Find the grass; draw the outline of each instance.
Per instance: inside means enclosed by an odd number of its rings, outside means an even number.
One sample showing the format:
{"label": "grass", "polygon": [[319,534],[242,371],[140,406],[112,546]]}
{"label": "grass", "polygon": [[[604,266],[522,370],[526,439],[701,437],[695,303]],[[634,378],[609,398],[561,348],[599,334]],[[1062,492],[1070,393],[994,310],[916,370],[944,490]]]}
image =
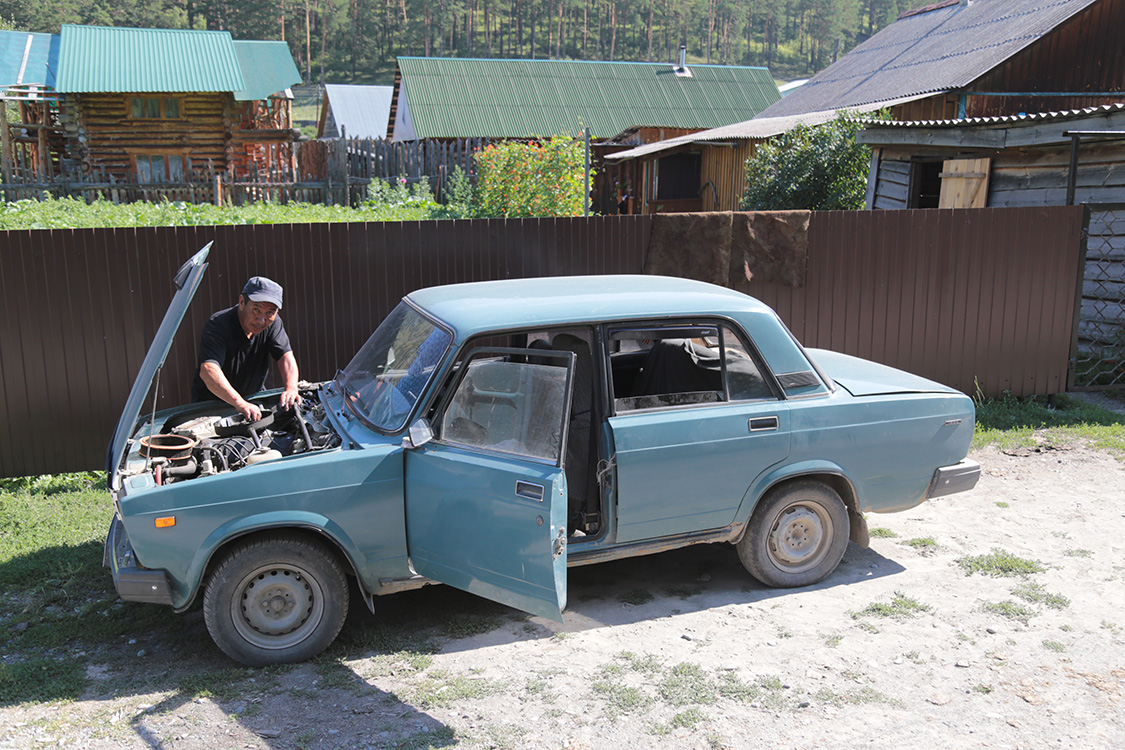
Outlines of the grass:
{"label": "grass", "polygon": [[1120,457],[1125,457],[1125,416],[1061,393],[1053,410],[1048,406],[1046,397],[977,399],[977,423],[972,446],[977,448],[987,445],[995,445],[1004,451],[1018,448],[1057,447],[1076,442],[1084,442],[1109,451]]}
{"label": "grass", "polygon": [[1006,577],[1025,576],[1036,573],[1042,572],[1046,569],[1044,565],[1038,561],[1025,559],[1000,549],[993,549],[988,555],[960,557],[956,562],[969,576],[975,573],[997,577]]}
{"label": "grass", "polygon": [[872,538],[897,538],[899,535],[893,530],[883,527],[873,527],[869,529],[869,536]]}
{"label": "grass", "polygon": [[1031,618],[1036,614],[1034,610],[1024,605],[1011,601],[1005,601],[1001,602],[983,602],[980,607],[981,611],[999,615],[1012,620],[1027,624]]}
{"label": "grass", "polygon": [[914,538],[903,541],[901,544],[923,551],[932,551],[936,549],[938,545],[932,537],[922,537],[920,538]]}
{"label": "grass", "polygon": [[1027,581],[1018,585],[1012,589],[1012,595],[1032,603],[1042,604],[1052,609],[1061,610],[1067,608],[1070,604],[1070,600],[1063,595],[1050,593],[1044,589],[1042,585],[1034,582]]}
{"label": "grass", "polygon": [[890,603],[877,602],[870,604],[862,610],[852,613],[853,620],[865,617],[875,617],[903,619],[917,616],[932,609],[929,605],[922,604],[915,600],[900,593],[896,593]]}

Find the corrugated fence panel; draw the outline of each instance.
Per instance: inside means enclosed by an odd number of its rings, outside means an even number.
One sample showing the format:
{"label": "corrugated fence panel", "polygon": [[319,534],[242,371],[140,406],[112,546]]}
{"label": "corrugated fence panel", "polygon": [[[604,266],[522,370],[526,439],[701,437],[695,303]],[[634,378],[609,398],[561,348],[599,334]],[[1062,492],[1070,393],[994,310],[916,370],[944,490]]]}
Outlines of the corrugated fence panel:
{"label": "corrugated fence panel", "polygon": [[[643,270],[651,229],[650,215],[583,218],[0,232],[0,477],[102,467],[109,439],[132,382],[172,294],[171,280],[181,264],[207,242],[214,241],[210,266],[166,362],[155,404],[160,409],[188,400],[202,327],[212,313],[235,304],[244,281],[251,275],[267,275],[285,286],[284,319],[305,380],[332,378],[404,294],[426,285],[548,274],[638,273]],[[776,310],[805,345],[837,349],[921,374],[970,392],[1054,393],[1065,389],[1083,220],[1081,207],[813,213],[810,224],[806,285],[796,288],[756,281],[750,290]]]}
{"label": "corrugated fence panel", "polygon": [[1080,261],[1083,214],[1082,207],[1039,207],[1014,210],[1005,208],[814,213],[810,222],[806,285],[792,289],[765,282],[752,282],[750,292],[775,308],[800,340],[810,347],[829,348],[878,361],[934,379],[969,393],[1028,395],[1065,391],[1072,325],[1075,288]]}

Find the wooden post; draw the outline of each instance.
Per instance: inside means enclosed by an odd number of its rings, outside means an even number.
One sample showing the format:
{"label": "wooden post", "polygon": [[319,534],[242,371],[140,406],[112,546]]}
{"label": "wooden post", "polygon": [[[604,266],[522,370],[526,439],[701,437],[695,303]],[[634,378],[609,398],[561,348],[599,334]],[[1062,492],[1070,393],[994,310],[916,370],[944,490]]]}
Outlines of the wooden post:
{"label": "wooden post", "polygon": [[0,161],[2,161],[2,175],[4,184],[10,184],[11,180],[11,142],[9,126],[7,120],[7,99],[0,97],[0,130]]}
{"label": "wooden post", "polygon": [[215,206],[221,207],[223,203],[221,174],[215,173],[213,180],[213,201]]}

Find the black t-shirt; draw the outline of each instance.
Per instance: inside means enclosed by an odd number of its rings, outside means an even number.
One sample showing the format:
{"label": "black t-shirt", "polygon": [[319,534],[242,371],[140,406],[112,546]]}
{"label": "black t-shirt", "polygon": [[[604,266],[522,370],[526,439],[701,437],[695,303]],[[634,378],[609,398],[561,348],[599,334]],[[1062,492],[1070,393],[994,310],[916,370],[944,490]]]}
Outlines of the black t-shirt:
{"label": "black t-shirt", "polygon": [[242,328],[238,318],[238,305],[213,314],[204,327],[201,339],[197,368],[192,387],[192,402],[216,399],[199,375],[199,367],[208,360],[218,364],[234,389],[245,398],[263,389],[269,369],[270,358],[276,361],[292,349],[280,316],[276,317],[270,326],[263,332],[248,338]]}

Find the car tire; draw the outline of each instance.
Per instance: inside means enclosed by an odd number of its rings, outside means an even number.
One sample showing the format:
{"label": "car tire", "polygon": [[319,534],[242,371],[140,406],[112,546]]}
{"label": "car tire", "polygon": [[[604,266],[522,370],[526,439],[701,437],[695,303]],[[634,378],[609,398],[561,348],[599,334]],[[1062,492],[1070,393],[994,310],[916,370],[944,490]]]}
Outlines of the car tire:
{"label": "car tire", "polygon": [[334,555],[321,544],[296,534],[274,534],[249,541],[232,549],[215,568],[207,583],[203,604],[205,621],[211,637],[224,653],[242,664],[257,666],[305,661],[319,654],[333,642],[342,627],[348,611],[348,590],[345,572]]}
{"label": "car tire", "polygon": [[797,481],[769,491],[755,509],[745,533],[737,545],[739,556],[746,569],[762,583],[775,588],[792,588],[810,585],[821,581],[835,570],[843,556],[849,540],[849,519],[847,508],[837,492],[822,483],[813,481]]}

